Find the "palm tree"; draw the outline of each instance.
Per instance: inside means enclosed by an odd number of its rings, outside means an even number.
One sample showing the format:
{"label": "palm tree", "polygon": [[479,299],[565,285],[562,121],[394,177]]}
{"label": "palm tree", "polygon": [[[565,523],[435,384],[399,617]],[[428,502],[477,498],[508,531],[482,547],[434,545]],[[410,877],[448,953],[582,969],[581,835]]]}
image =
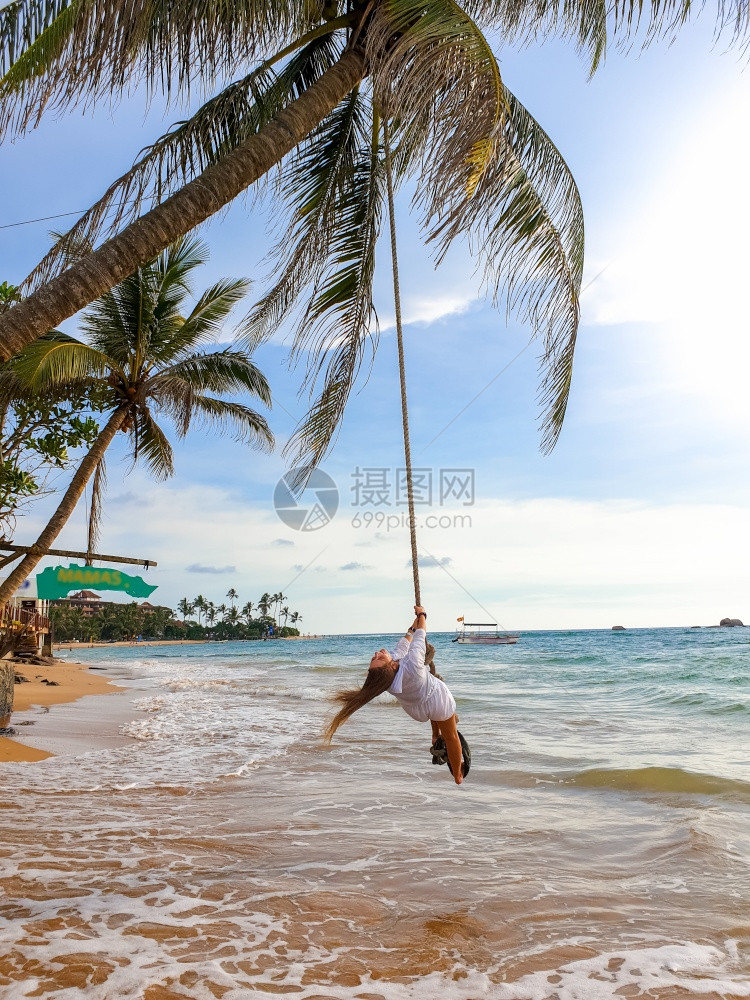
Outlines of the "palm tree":
{"label": "palm tree", "polygon": [[269,609],[271,605],[272,601],[271,595],[266,591],[261,597],[259,601],[257,606],[263,616],[267,616]]}
{"label": "palm tree", "polygon": [[295,611],[291,614],[290,621],[293,626],[297,626],[295,625],[303,619],[300,613]]}
{"label": "palm tree", "polygon": [[199,594],[194,600],[194,604],[195,608],[198,613],[198,624],[201,624],[201,614],[205,614],[207,607],[207,600],[203,595]]}
{"label": "palm tree", "polygon": [[233,606],[228,609],[224,620],[226,623],[232,626],[236,626],[239,623],[240,615],[236,607]]}
{"label": "palm tree", "polygon": [[117,618],[118,624],[127,638],[132,638],[141,633],[143,629],[144,614],[136,602],[124,604],[117,610]]}
{"label": "palm tree", "polygon": [[[426,234],[441,261],[454,239],[468,239],[493,296],[517,310],[543,339],[541,393],[544,449],[553,447],[565,413],[579,313],[578,302],[583,262],[582,212],[577,188],[559,151],[506,84],[485,31],[490,30],[506,44],[562,34],[585,53],[591,73],[601,64],[608,43],[669,37],[690,17],[690,0],[623,0],[611,9],[602,4],[479,0],[272,0],[254,3],[196,4],[181,0],[148,6],[125,32],[117,0],[76,4],[74,0],[19,0],[0,9],[0,129],[11,139],[37,123],[46,107],[59,111],[96,96],[129,94],[135,80],[179,103],[201,87],[208,90],[230,66],[240,75],[146,150],[57,243],[24,284],[33,293],[0,314],[0,360],[15,353],[92,301],[227,204],[288,157],[275,192],[291,213],[276,281],[255,312],[249,334],[261,339],[307,296],[291,357],[307,356],[310,385],[322,374],[322,389],[292,443],[299,460],[317,462],[329,445],[367,347],[373,317],[371,287],[384,192],[383,129],[390,123],[397,182],[413,181]],[[719,29],[730,24],[740,44],[750,35],[750,20],[744,0],[728,0],[717,7]],[[71,265],[71,246],[100,246]]]}
{"label": "palm tree", "polygon": [[286,626],[287,621],[290,615],[290,611],[288,607],[283,607],[280,613],[283,619],[284,626]]}
{"label": "palm tree", "polygon": [[213,626],[216,620],[217,616],[217,608],[213,602],[208,602],[205,614],[207,622],[209,626]]}
{"label": "palm tree", "polygon": [[220,399],[223,393],[244,393],[270,405],[270,392],[266,381],[246,352],[236,350],[204,351],[201,346],[215,336],[232,308],[247,291],[246,281],[221,281],[203,292],[186,318],[179,312],[190,290],[190,273],[206,260],[206,247],[196,240],[181,240],[99,300],[82,318],[87,344],[58,333],[31,345],[14,363],[18,376],[40,392],[62,385],[77,389],[83,386],[96,386],[106,395],[110,416],[76,472],[60,504],[30,552],[0,586],[0,602],[5,602],[41,559],[70,516],[94,470],[101,466],[107,449],[119,429],[130,433],[133,458],[143,458],[154,477],[163,480],[174,473],[172,447],[155,417],[165,415],[175,422],[178,436],[184,437],[195,421],[235,433],[236,438],[259,448],[270,448],[273,438],[263,417],[242,403]]}
{"label": "palm tree", "polygon": [[234,588],[230,588],[226,595],[231,601],[233,607],[234,607],[234,603],[238,597],[238,592]]}
{"label": "palm tree", "polygon": [[277,592],[279,593],[273,595],[272,600],[275,605],[275,612],[274,617],[278,620],[280,616],[280,611],[279,611],[281,604],[287,597],[281,592]]}
{"label": "palm tree", "polygon": [[222,621],[225,621],[228,610],[227,606],[223,603],[216,608],[217,613],[222,616]]}
{"label": "palm tree", "polygon": [[241,613],[246,623],[246,624],[250,625],[253,619],[253,614],[254,606],[252,602],[248,600],[243,607]]}
{"label": "palm tree", "polygon": [[97,615],[99,628],[99,634],[102,639],[107,639],[116,638],[118,634],[118,622],[116,609],[110,604],[105,603],[99,610]]}
{"label": "palm tree", "polygon": [[188,619],[195,609],[195,603],[186,598],[181,598],[177,605],[177,609],[183,614],[183,619]]}
{"label": "palm tree", "polygon": [[147,631],[158,638],[162,637],[167,626],[171,622],[173,617],[170,609],[165,607],[157,607],[148,615],[144,622]]}

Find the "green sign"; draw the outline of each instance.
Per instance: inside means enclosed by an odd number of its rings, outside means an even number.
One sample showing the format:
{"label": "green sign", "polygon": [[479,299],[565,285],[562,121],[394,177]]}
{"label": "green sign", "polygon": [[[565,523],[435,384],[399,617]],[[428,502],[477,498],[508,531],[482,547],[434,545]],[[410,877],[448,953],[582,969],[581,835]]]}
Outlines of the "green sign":
{"label": "green sign", "polygon": [[92,586],[99,590],[112,590],[123,591],[133,597],[148,598],[157,587],[148,585],[140,576],[131,576],[118,570],[73,564],[67,567],[60,566],[47,568],[36,577],[38,598],[42,600],[53,600],[65,597],[70,591]]}

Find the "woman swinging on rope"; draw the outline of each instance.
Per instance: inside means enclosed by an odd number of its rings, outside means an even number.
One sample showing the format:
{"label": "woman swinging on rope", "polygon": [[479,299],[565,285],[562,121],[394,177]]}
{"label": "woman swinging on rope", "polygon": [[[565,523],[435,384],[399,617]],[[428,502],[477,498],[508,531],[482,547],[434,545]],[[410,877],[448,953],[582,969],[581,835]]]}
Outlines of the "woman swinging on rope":
{"label": "woman swinging on rope", "polygon": [[456,784],[461,784],[468,769],[467,761],[463,759],[461,739],[457,729],[456,703],[446,684],[429,670],[425,661],[426,649],[426,612],[422,606],[416,605],[414,622],[397,644],[392,654],[383,648],[375,653],[370,662],[367,676],[361,688],[338,692],[333,698],[342,706],[325,730],[325,739],[329,743],[335,732],[356,710],[386,691],[394,695],[408,714],[418,722],[431,721],[433,738],[433,763],[442,736],[447,752],[448,763]]}

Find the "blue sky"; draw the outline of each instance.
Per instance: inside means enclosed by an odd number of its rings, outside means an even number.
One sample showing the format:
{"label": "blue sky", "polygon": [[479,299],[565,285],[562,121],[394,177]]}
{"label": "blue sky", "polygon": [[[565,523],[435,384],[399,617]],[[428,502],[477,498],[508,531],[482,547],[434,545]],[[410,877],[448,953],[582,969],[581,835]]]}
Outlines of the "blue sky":
{"label": "blue sky", "polygon": [[[587,218],[587,265],[574,382],[565,430],[551,457],[538,453],[536,347],[523,327],[482,300],[470,259],[460,247],[436,273],[403,193],[398,206],[414,457],[438,479],[442,468],[474,469],[475,503],[435,506],[431,514],[465,520],[422,529],[420,550],[437,565],[423,567],[422,588],[434,628],[451,629],[457,616],[488,617],[515,628],[713,624],[725,615],[749,619],[747,521],[750,503],[747,285],[749,207],[746,180],[750,83],[742,56],[713,41],[713,24],[707,16],[685,29],[676,42],[626,56],[613,50],[593,80],[572,48],[556,42],[518,52],[500,48],[502,76],[554,139],[577,177]],[[335,449],[324,465],[340,487],[341,506],[333,522],[316,532],[293,532],[277,518],[270,499],[285,466],[280,453],[264,457],[219,439],[193,433],[177,450],[177,477],[159,486],[112,454],[102,550],[157,558],[154,598],[169,604],[200,592],[218,603],[231,586],[246,600],[281,588],[312,632],[395,630],[412,601],[408,537],[403,527],[353,526],[352,477],[358,467],[394,469],[402,463],[388,249],[382,244],[376,283],[381,345],[369,380],[360,382]],[[145,112],[136,95],[113,112],[72,113],[1,149],[2,224],[85,208],[178,113]],[[263,288],[266,219],[264,207],[247,198],[200,230],[213,255],[196,280],[201,287],[223,275],[250,276]],[[269,419],[282,445],[304,409],[296,394],[300,376],[286,370],[287,347],[280,336],[259,351],[256,360],[271,382],[275,404]],[[63,228],[65,220],[0,229],[0,279],[20,280],[45,250],[49,228]],[[18,540],[32,540],[47,513],[42,505],[19,524]],[[81,517],[65,529],[59,544],[78,548],[84,541]]]}

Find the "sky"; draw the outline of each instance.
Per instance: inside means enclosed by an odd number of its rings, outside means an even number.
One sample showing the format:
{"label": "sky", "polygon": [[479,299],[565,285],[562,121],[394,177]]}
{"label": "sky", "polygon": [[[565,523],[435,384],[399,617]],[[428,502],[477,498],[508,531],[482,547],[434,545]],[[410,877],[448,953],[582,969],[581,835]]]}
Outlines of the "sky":
{"label": "sky", "polygon": [[[586,268],[573,385],[563,434],[550,457],[539,453],[537,348],[528,329],[484,300],[468,254],[458,247],[436,272],[404,190],[397,203],[413,459],[421,471],[418,513],[422,596],[433,630],[452,630],[458,617],[519,629],[716,625],[722,616],[750,619],[748,516],[750,512],[750,414],[747,285],[750,206],[746,176],[750,90],[747,57],[714,38],[710,15],[686,27],[673,44],[655,44],[644,52],[612,52],[591,80],[584,59],[558,40],[519,51],[498,45],[502,77],[552,137],[578,180],[586,218]],[[268,416],[279,447],[269,456],[196,431],[176,446],[176,477],[158,484],[126,460],[120,444],[112,448],[100,551],[157,560],[146,579],[159,587],[150,600],[170,605],[199,593],[218,604],[233,587],[242,603],[279,590],[302,616],[301,630],[320,634],[394,632],[407,625],[413,598],[408,531],[396,480],[403,463],[389,255],[385,241],[379,249],[375,298],[382,333],[372,370],[356,387],[336,446],[321,467],[338,488],[338,509],[315,530],[296,530],[274,510],[274,487],[288,469],[281,451],[306,405],[298,396],[302,372],[288,369],[289,344],[280,333],[254,359],[270,381],[275,403]],[[145,108],[137,93],[118,107],[45,120],[36,131],[0,149],[0,281],[20,282],[49,245],[49,229],[62,229],[65,218],[14,227],[14,222],[83,209],[180,113]],[[258,294],[264,287],[270,206],[245,197],[201,229],[212,259],[196,276],[199,289],[226,275],[250,277]],[[50,514],[50,501],[43,501],[19,521],[16,542],[32,542]],[[85,519],[79,511],[57,540],[61,548],[85,548]],[[313,490],[300,501],[306,511],[318,499]]]}

